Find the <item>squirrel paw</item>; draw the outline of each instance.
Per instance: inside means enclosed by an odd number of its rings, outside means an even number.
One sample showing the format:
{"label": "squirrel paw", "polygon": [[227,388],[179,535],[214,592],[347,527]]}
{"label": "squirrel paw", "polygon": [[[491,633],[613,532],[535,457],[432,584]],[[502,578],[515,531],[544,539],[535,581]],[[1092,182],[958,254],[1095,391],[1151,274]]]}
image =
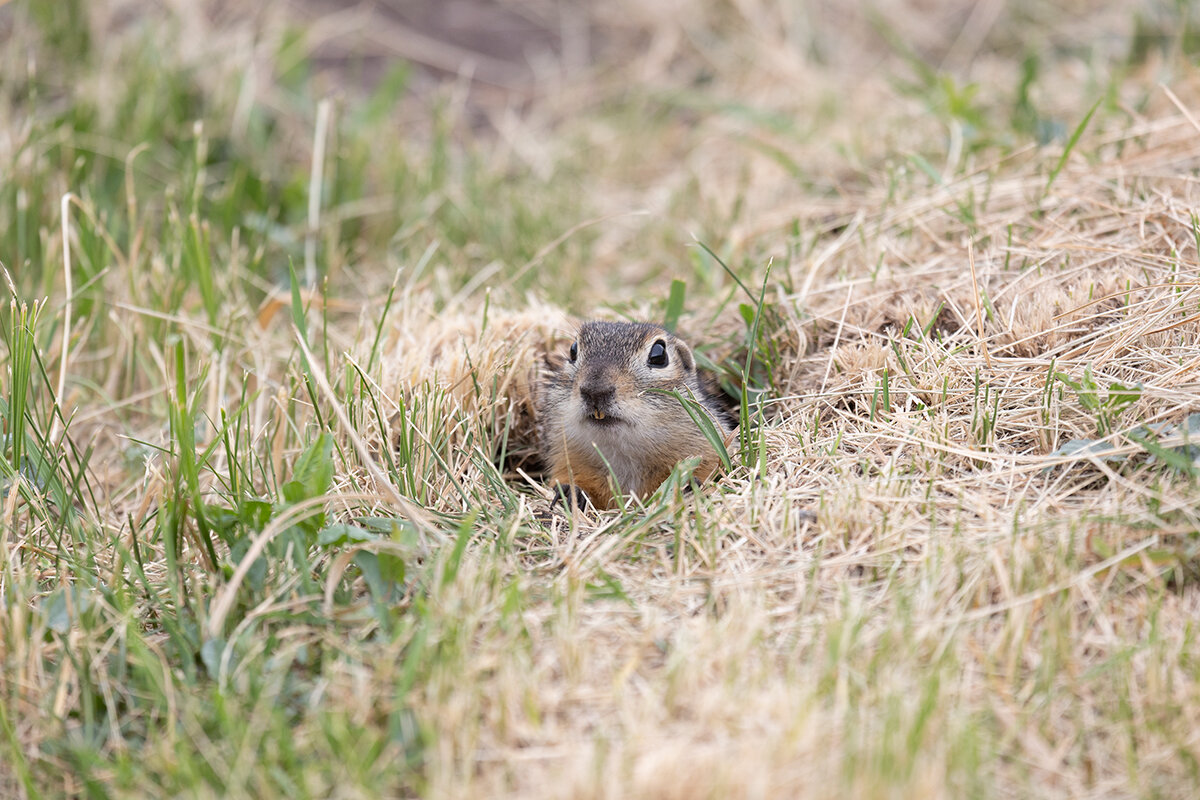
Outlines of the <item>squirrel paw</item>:
{"label": "squirrel paw", "polygon": [[551,504],[552,511],[561,503],[566,511],[573,507],[583,509],[589,505],[590,501],[586,493],[576,485],[570,484],[556,484],[554,488],[554,498]]}

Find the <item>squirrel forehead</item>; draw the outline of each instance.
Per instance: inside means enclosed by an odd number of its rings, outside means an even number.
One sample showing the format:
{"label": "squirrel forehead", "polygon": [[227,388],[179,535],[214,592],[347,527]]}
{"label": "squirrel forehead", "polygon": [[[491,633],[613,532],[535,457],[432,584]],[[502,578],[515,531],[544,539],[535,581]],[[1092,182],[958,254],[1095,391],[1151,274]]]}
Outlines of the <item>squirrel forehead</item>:
{"label": "squirrel forehead", "polygon": [[674,337],[661,327],[648,323],[616,322],[593,321],[584,323],[579,330],[578,339],[579,348],[585,352],[626,353],[639,349],[655,339],[674,341]]}

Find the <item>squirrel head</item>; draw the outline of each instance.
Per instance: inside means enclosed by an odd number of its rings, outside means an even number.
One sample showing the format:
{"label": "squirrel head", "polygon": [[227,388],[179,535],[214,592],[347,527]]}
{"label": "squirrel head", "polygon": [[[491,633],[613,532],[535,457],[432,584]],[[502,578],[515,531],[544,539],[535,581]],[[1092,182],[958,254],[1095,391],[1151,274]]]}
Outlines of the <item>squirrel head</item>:
{"label": "squirrel head", "polygon": [[[730,433],[698,373],[694,354],[684,342],[660,326],[644,323],[586,322],[580,328],[568,351],[548,355],[542,377],[538,406],[545,457],[554,482],[579,487],[599,508],[611,508],[615,492],[643,496],[657,489],[680,461],[698,457],[697,476],[706,477],[720,464],[710,437],[712,425],[722,434]],[[713,424],[706,428],[696,414],[703,412]],[[699,405],[682,403],[680,398],[698,401]]]}
{"label": "squirrel head", "polygon": [[695,358],[685,343],[661,327],[646,323],[608,322],[587,322],[581,326],[566,358],[557,365],[559,387],[568,390],[564,398],[566,417],[583,425],[614,428],[625,425],[653,424],[659,413],[682,414],[677,398],[650,390],[681,390],[686,397],[688,388],[697,389]]}

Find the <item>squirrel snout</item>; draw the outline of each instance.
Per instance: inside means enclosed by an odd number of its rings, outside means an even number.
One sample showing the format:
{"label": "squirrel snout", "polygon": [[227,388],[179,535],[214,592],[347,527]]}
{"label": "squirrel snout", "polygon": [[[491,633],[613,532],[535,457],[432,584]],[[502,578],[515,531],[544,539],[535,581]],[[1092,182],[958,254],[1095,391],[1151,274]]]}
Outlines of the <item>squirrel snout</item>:
{"label": "squirrel snout", "polygon": [[580,386],[579,391],[582,399],[589,410],[605,410],[616,398],[616,386],[611,383],[587,383]]}

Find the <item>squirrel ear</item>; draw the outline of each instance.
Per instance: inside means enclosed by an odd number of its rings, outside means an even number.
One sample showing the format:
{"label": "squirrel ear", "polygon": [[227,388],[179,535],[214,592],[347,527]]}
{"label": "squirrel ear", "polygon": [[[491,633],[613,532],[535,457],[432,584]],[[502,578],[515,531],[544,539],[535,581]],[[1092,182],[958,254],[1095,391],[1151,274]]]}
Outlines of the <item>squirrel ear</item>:
{"label": "squirrel ear", "polygon": [[694,357],[689,347],[683,341],[676,340],[674,344],[679,357],[685,370],[689,372],[695,368],[695,364]]}

